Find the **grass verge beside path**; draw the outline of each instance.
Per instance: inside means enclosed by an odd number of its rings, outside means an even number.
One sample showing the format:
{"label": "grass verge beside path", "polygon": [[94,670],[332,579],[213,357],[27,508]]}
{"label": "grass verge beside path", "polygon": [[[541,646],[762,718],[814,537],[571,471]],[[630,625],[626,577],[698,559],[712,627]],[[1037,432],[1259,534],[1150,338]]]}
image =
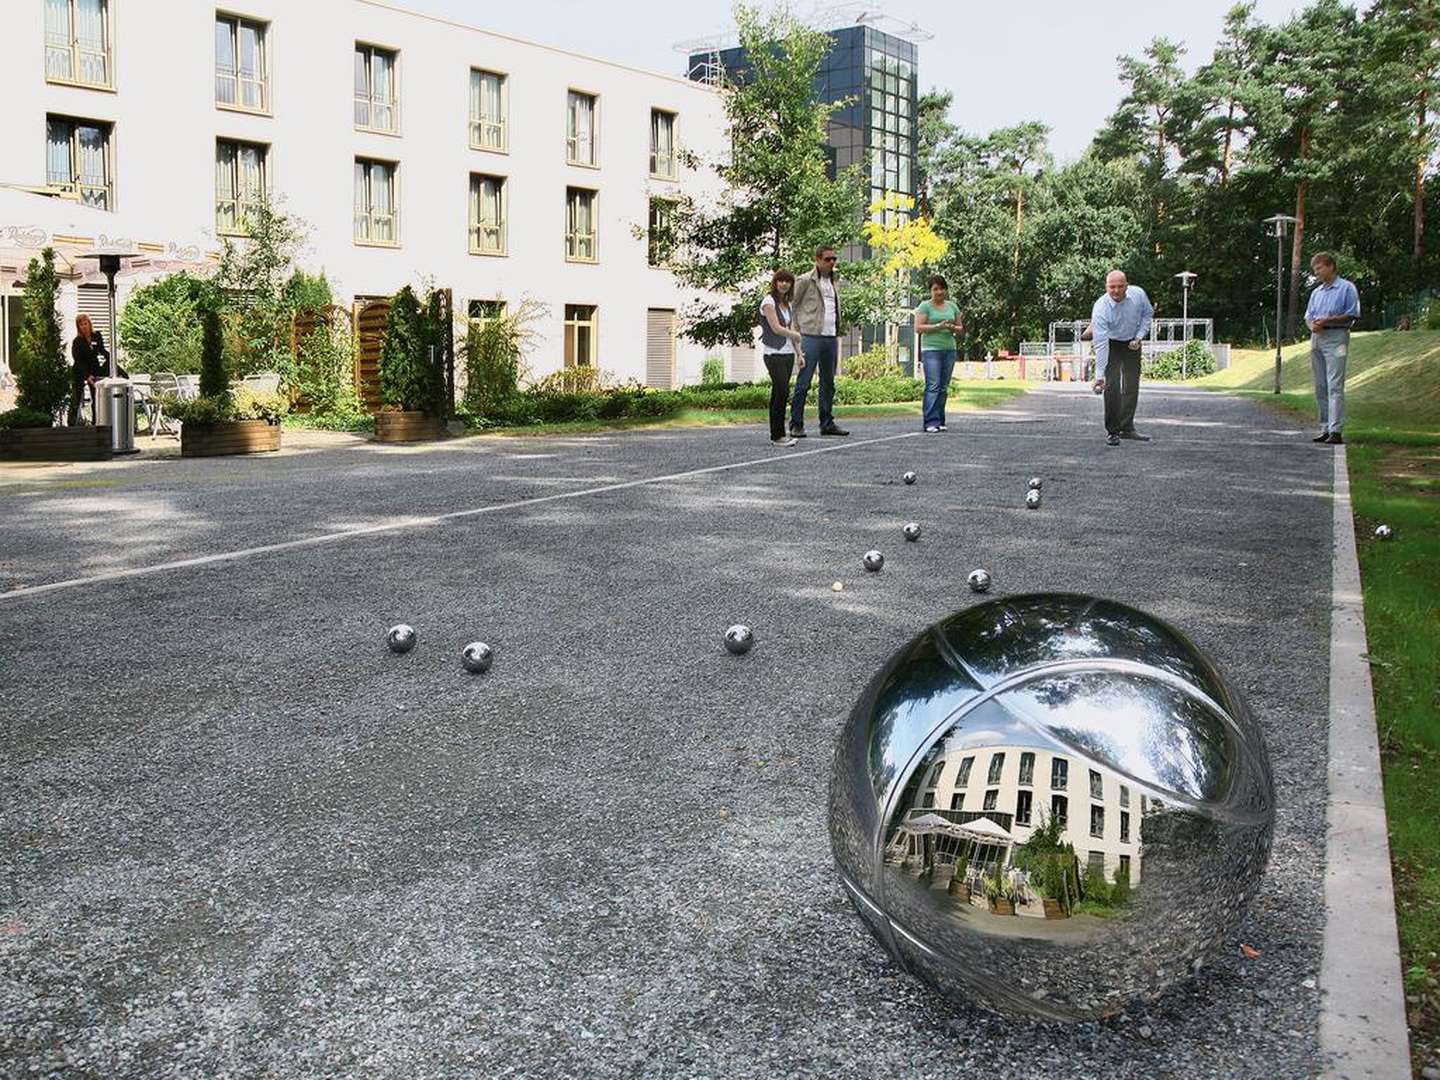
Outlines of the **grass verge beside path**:
{"label": "grass verge beside path", "polygon": [[[1354,334],[1347,374],[1347,419],[1344,427],[1364,597],[1367,635],[1380,742],[1403,971],[1414,1069],[1440,1064],[1440,332]],[[1231,368],[1200,381],[1201,385],[1238,392],[1285,410],[1315,416],[1307,341],[1283,353],[1282,395],[1273,395],[1273,353],[1237,352]],[[1395,530],[1391,541],[1377,541],[1372,532],[1382,522]]]}
{"label": "grass verge beside path", "polygon": [[[647,430],[711,426],[750,425],[765,428],[768,423],[768,411],[764,409],[705,409],[690,408],[668,418],[629,418],[492,428],[470,433],[471,437],[499,435],[510,436],[569,435],[605,431],[643,429]],[[986,381],[952,382],[946,411],[959,412],[1001,406],[1022,395],[1028,388],[1022,384],[999,385]],[[914,401],[834,407],[836,419],[847,420],[912,416],[918,419],[922,413],[921,402]],[[810,426],[814,426],[813,408],[808,408]]]}

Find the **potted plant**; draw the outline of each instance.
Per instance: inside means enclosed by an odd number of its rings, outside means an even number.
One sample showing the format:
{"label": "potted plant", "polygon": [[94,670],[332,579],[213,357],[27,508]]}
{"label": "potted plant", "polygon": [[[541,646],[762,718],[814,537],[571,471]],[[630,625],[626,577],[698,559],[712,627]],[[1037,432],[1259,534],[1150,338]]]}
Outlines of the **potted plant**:
{"label": "potted plant", "polygon": [[166,400],[162,406],[166,414],[181,422],[181,453],[183,457],[233,455],[279,450],[281,443],[281,419],[289,403],[280,395],[243,390],[233,393],[229,390],[224,359],[223,328],[217,302],[212,299],[203,315],[202,362],[199,397],[189,401]]}
{"label": "potted plant", "polygon": [[18,388],[17,407],[0,414],[0,459],[45,460],[102,460],[112,456],[110,427],[76,426],[56,427],[53,422],[70,400],[71,375],[57,313],[59,280],[54,267],[54,249],[46,248],[39,257],[32,259],[27,268],[17,348],[13,367]]}
{"label": "potted plant", "polygon": [[1017,893],[1013,886],[1009,884],[1001,867],[997,866],[994,876],[986,879],[985,890],[989,912],[993,914],[1014,916]]}
{"label": "potted plant", "polygon": [[947,889],[950,895],[963,903],[969,903],[971,898],[971,891],[967,880],[968,862],[968,857],[962,855],[956,863],[953,876]]}
{"label": "potted plant", "polygon": [[[412,441],[439,438],[444,420],[446,388],[443,365],[438,359],[443,349],[438,328],[441,322],[437,313],[423,309],[413,290],[406,285],[396,294],[389,313],[385,339],[379,359],[379,377],[383,408],[376,416],[376,440],[385,442]],[[433,293],[427,301],[427,308],[435,308],[437,303]]]}

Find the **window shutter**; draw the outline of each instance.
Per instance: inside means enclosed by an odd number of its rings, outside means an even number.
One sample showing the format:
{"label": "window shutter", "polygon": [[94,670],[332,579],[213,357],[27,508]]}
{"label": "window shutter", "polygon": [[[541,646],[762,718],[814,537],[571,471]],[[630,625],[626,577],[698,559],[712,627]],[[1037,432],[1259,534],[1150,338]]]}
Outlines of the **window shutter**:
{"label": "window shutter", "polygon": [[648,386],[667,390],[674,389],[675,331],[675,311],[671,309],[648,309],[647,314],[646,353],[646,382]]}

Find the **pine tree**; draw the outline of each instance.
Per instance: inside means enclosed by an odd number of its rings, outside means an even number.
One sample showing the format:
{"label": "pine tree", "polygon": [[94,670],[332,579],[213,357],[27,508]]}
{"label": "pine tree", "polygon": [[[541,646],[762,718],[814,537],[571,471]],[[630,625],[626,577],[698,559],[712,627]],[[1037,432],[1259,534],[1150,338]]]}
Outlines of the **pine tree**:
{"label": "pine tree", "polygon": [[19,407],[55,416],[64,409],[71,391],[71,378],[57,311],[59,283],[55,268],[55,252],[48,247],[28,265],[22,304],[22,319],[14,368],[18,389],[17,403]]}
{"label": "pine tree", "polygon": [[225,364],[222,319],[216,299],[212,297],[204,306],[202,318],[202,343],[199,393],[203,397],[227,398],[229,394],[229,385]]}

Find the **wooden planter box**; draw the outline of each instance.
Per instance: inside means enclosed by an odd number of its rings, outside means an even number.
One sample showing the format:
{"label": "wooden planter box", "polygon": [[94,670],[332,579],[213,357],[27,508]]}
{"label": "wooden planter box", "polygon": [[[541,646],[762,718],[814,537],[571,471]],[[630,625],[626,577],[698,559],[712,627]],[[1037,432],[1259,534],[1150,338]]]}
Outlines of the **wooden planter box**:
{"label": "wooden planter box", "polygon": [[1043,897],[1041,900],[1045,919],[1063,919],[1067,917],[1066,913],[1063,906],[1057,898]]}
{"label": "wooden planter box", "polygon": [[962,882],[952,880],[948,888],[948,893],[962,903],[969,903],[971,896],[970,886]]}
{"label": "wooden planter box", "polygon": [[993,899],[988,901],[989,911],[994,914],[1011,916],[1015,916],[1015,906],[1011,901],[1002,899]]}
{"label": "wooden planter box", "polygon": [[281,426],[264,420],[240,420],[221,422],[207,425],[183,424],[181,428],[181,457],[236,455],[280,450],[281,441]]}
{"label": "wooden planter box", "polygon": [[95,460],[109,460],[112,456],[110,426],[75,426],[71,427],[28,428],[0,430],[0,460],[60,461]]}
{"label": "wooden planter box", "polygon": [[380,411],[375,414],[375,439],[382,442],[405,442],[437,439],[441,436],[443,428],[440,419],[423,412],[413,411]]}

